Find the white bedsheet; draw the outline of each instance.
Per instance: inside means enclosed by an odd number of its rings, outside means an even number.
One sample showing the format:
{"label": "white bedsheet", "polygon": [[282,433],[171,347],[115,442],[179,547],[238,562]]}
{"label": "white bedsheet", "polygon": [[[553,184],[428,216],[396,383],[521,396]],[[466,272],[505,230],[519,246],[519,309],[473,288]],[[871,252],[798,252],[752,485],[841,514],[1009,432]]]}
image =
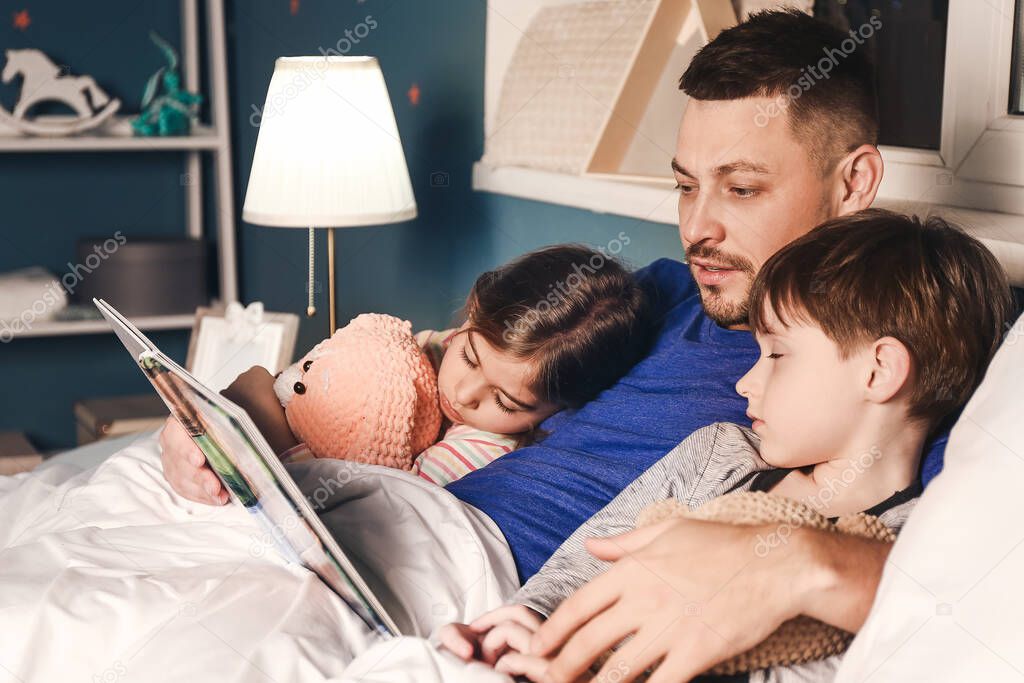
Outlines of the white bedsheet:
{"label": "white bedsheet", "polygon": [[[248,514],[235,506],[211,507],[188,502],[172,492],[161,474],[155,434],[126,446],[97,466],[83,471],[67,460],[47,464],[34,472],[0,480],[0,682],[151,681],[510,681],[478,665],[465,666],[420,637],[379,640],[312,573],[283,561]],[[403,473],[381,468],[320,461],[290,466],[305,493],[323,506],[322,516],[374,585],[391,587],[382,598],[403,629],[423,635],[441,623],[472,618],[502,602],[516,587],[514,565],[500,534],[488,520],[444,491]]]}

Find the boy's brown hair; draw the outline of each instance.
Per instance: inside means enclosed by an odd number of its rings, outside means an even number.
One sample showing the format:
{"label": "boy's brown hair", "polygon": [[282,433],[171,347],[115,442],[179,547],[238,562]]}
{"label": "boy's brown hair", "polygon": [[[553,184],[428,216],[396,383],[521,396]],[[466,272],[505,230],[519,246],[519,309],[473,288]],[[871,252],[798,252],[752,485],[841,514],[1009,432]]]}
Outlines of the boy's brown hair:
{"label": "boy's brown hair", "polygon": [[798,320],[816,325],[837,344],[844,357],[861,345],[889,335],[903,342],[912,357],[910,416],[933,425],[965,403],[979,383],[1000,342],[1013,301],[1003,268],[983,244],[937,216],[923,220],[879,209],[870,209],[828,221],[781,249],[762,266],[751,289],[750,325],[755,332],[768,332],[765,317],[767,304],[784,326]]}

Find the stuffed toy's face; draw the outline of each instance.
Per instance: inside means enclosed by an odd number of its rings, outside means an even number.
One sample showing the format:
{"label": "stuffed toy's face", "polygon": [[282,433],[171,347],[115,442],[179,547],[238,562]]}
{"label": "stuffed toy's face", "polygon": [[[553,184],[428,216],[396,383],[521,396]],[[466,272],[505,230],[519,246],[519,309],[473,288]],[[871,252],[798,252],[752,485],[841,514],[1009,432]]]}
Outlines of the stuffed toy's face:
{"label": "stuffed toy's face", "polygon": [[317,457],[337,458],[406,469],[411,468],[416,456],[436,441],[441,424],[436,375],[429,361],[414,339],[408,322],[381,314],[363,314],[316,346],[298,362],[281,373],[275,382],[274,391],[284,407],[289,427],[299,440],[305,442]]}
{"label": "stuffed toy's face", "polygon": [[274,391],[282,405],[287,409],[292,400],[297,394],[296,387],[304,394],[305,386],[302,382],[305,372],[309,370],[314,360],[327,352],[322,348],[327,340],[319,343],[301,359],[281,372],[276,379],[274,385]]}

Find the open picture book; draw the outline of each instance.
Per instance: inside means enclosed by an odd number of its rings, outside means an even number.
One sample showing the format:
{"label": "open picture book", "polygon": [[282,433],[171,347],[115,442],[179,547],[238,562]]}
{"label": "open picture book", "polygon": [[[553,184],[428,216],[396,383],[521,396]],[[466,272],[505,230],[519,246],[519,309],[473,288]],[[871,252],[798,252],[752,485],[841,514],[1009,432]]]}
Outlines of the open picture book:
{"label": "open picture book", "polygon": [[133,325],[104,300],[92,299],[169,409],[202,451],[211,468],[219,477],[233,502],[243,507],[260,522],[268,543],[272,543],[288,561],[304,566],[319,576],[370,629],[385,636],[399,636],[397,627],[359,574],[244,410],[224,397],[208,388],[159,350]]}

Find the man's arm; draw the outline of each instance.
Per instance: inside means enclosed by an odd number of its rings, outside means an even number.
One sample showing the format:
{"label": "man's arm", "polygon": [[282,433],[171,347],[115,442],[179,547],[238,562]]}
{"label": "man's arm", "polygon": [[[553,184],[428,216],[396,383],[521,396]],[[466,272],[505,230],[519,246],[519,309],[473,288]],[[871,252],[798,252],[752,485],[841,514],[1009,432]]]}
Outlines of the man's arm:
{"label": "man's arm", "polygon": [[805,529],[796,529],[786,543],[766,550],[765,540],[778,531],[777,525],[739,526],[683,519],[637,530],[621,536],[588,541],[589,551],[614,565],[562,604],[531,640],[531,654],[545,656],[559,651],[547,670],[550,681],[573,681],[599,656],[629,635],[635,636],[607,661],[598,677],[615,672],[617,680],[630,681],[663,658],[649,682],[688,680],[716,664],[759,643],[785,621],[802,613],[854,632],[865,622],[891,545],[860,538]]}
{"label": "man's arm", "polygon": [[892,544],[849,535],[807,530],[802,530],[793,538],[801,547],[798,551],[810,568],[818,574],[801,597],[799,612],[855,634],[863,626],[873,603]]}

